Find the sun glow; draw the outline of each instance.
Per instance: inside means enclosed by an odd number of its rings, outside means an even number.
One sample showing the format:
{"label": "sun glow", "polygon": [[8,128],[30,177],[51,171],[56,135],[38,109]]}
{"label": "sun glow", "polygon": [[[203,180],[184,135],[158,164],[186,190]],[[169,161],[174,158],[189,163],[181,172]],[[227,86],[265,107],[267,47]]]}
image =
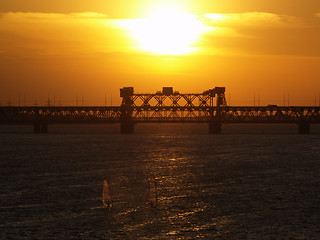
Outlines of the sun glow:
{"label": "sun glow", "polygon": [[200,35],[207,29],[198,18],[198,16],[182,12],[175,8],[165,8],[159,9],[159,8],[143,19],[137,19],[127,20],[125,24],[127,29],[129,29],[137,43],[139,49],[153,54],[164,55],[181,55],[188,54],[195,51],[197,49],[196,45],[198,40],[200,39]]}

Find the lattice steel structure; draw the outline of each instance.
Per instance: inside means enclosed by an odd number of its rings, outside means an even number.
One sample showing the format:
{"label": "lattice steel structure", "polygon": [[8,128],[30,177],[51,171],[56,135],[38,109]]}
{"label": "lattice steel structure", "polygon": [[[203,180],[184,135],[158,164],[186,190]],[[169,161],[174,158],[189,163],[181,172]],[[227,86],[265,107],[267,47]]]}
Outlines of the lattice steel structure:
{"label": "lattice steel structure", "polygon": [[99,107],[95,106],[77,107],[70,106],[60,107],[47,106],[29,107],[16,107],[12,106],[0,107],[0,124],[23,124],[25,123],[34,125],[34,132],[47,132],[48,128],[48,124],[71,123],[121,123],[121,133],[133,133],[135,123],[150,122],[178,122],[209,123],[209,133],[221,133],[221,124],[226,123],[294,123],[298,124],[300,133],[309,133],[310,129],[310,124],[316,124],[320,123],[320,107],[302,106],[283,107],[272,105],[262,107],[240,106],[227,106],[224,93],[225,88],[215,88],[202,93],[190,94],[182,94],[170,88],[163,88],[163,90],[152,94],[135,94],[133,88],[124,88],[119,92],[122,98],[122,102],[121,106],[113,107]]}
{"label": "lattice steel structure", "polygon": [[173,87],[164,87],[162,90],[152,94],[136,94],[133,87],[128,87],[120,89],[120,96],[122,97],[121,114],[121,133],[133,133],[134,122],[209,122],[210,132],[215,133],[221,132],[220,108],[227,106],[225,98],[225,87],[216,87],[203,92],[204,93],[196,93],[182,94],[177,91],[173,91]]}
{"label": "lattice steel structure", "polygon": [[0,123],[9,124],[15,124],[32,123],[35,121],[46,121],[52,123],[100,123],[115,123],[120,121],[120,107],[74,107],[70,106],[58,107],[36,106],[38,107],[0,107]]}

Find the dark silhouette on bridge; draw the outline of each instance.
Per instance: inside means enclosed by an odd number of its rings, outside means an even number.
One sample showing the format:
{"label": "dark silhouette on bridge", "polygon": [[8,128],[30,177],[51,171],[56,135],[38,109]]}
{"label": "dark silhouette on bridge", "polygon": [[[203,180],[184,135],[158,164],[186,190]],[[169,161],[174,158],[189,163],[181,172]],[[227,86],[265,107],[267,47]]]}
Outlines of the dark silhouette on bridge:
{"label": "dark silhouette on bridge", "polygon": [[48,124],[71,123],[120,123],[121,133],[134,133],[134,124],[141,123],[209,123],[209,133],[214,134],[221,134],[222,124],[241,123],[293,123],[298,125],[299,133],[304,134],[310,133],[310,124],[320,124],[320,107],[302,106],[278,106],[274,105],[262,106],[228,106],[225,99],[225,87],[216,87],[199,94],[182,94],[170,87],[164,87],[163,90],[152,94],[137,94],[132,87],[127,87],[120,90],[120,95],[122,98],[122,102],[121,106],[110,107],[90,106],[83,107],[73,106],[34,106],[24,107],[10,106],[0,107],[0,124],[33,124],[35,133],[44,133],[48,132]]}

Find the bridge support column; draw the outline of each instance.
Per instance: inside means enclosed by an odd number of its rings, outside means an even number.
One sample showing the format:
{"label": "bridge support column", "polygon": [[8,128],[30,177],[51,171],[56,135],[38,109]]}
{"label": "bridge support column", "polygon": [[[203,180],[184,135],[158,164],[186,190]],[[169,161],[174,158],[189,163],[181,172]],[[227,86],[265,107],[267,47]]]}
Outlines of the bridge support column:
{"label": "bridge support column", "polygon": [[132,119],[133,118],[123,118],[121,121],[121,123],[120,130],[122,134],[130,134],[134,133],[134,123]]}
{"label": "bridge support column", "polygon": [[48,122],[47,121],[43,121],[42,123],[41,121],[41,133],[48,133]]}
{"label": "bridge support column", "polygon": [[123,134],[132,134],[134,131],[134,123],[132,115],[133,109],[133,94],[134,90],[133,87],[127,87],[120,89],[120,97],[123,97],[122,102],[120,112],[121,110],[121,121],[120,132]]}
{"label": "bridge support column", "polygon": [[298,123],[299,133],[300,134],[310,134],[310,123],[308,122],[304,122],[306,121]]}
{"label": "bridge support column", "polygon": [[36,133],[40,133],[41,131],[41,125],[40,121],[34,121],[33,124],[33,132]]}
{"label": "bridge support column", "polygon": [[217,121],[210,121],[209,124],[209,134],[221,134],[222,132],[222,123]]}
{"label": "bridge support column", "polygon": [[46,121],[34,121],[33,126],[33,132],[37,134],[38,133],[48,133],[48,122]]}

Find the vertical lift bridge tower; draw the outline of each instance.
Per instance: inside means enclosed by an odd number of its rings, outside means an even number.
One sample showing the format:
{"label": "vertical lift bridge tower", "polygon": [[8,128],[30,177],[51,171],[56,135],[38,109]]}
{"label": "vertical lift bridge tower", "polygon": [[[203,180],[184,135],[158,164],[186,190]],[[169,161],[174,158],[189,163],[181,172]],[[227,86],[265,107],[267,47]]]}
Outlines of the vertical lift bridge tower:
{"label": "vertical lift bridge tower", "polygon": [[134,133],[134,123],[142,122],[146,120],[145,122],[209,122],[209,133],[213,133],[217,134],[221,133],[221,109],[219,108],[227,105],[225,97],[225,87],[216,87],[203,92],[204,93],[189,93],[183,94],[177,91],[173,91],[173,87],[163,87],[162,91],[151,94],[135,93],[133,87],[125,87],[120,90],[120,97],[122,98],[121,111],[121,133]]}

